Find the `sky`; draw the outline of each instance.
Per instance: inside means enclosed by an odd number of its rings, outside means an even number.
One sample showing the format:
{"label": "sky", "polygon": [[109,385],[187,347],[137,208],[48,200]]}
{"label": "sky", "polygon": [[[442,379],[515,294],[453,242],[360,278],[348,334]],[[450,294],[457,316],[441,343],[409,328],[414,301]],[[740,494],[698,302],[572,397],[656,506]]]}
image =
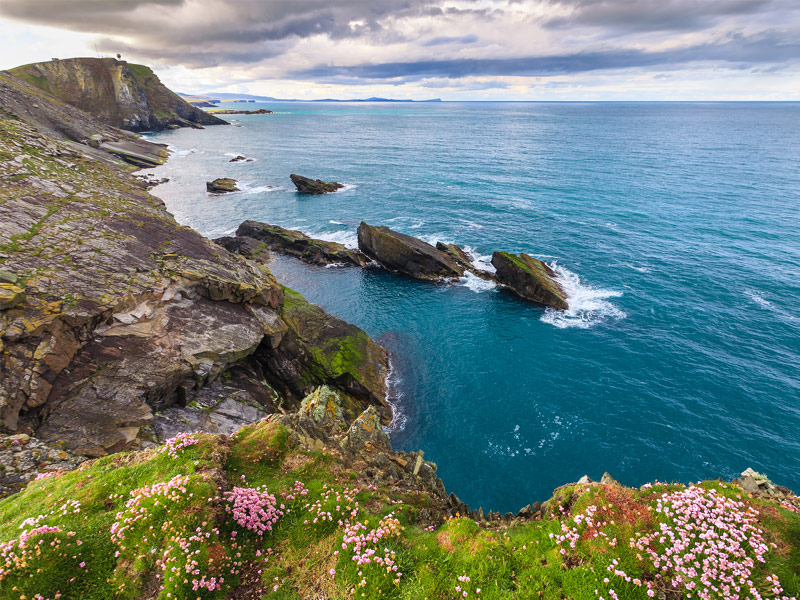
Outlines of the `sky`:
{"label": "sky", "polygon": [[128,61],[149,64],[170,89],[190,93],[217,91],[302,99],[386,97],[393,98],[463,100],[800,100],[800,0],[0,0],[0,69],[57,57],[122,55]]}

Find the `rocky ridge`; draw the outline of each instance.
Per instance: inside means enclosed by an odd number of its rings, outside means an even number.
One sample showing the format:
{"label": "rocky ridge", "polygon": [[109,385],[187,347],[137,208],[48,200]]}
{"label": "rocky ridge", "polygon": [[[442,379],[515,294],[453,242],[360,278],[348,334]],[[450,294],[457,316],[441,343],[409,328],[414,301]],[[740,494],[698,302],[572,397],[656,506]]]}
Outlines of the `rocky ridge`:
{"label": "rocky ridge", "polygon": [[268,249],[295,257],[310,264],[350,264],[362,267],[366,266],[369,260],[362,252],[348,248],[340,243],[311,238],[300,231],[286,229],[278,226],[252,221],[245,221],[238,228],[236,232],[237,239],[253,239],[263,243]]}
{"label": "rocky ridge", "polygon": [[133,131],[161,130],[171,128],[226,124],[223,120],[191,105],[164,86],[150,68],[143,65],[132,64],[112,58],[73,58],[25,65],[11,70],[11,74],[59,100],[89,113],[110,125]]}
{"label": "rocky ridge", "polygon": [[[44,442],[56,442],[77,455],[97,456],[157,442],[161,413],[175,407],[216,402],[205,395],[220,379],[229,385],[219,396],[241,400],[240,423],[260,415],[248,409],[257,403],[265,411],[297,402],[314,386],[326,383],[340,390],[350,415],[359,414],[368,403],[375,403],[388,420],[385,398],[386,353],[361,332],[305,302],[298,294],[282,289],[264,266],[230,253],[188,228],[177,225],[160,200],[148,194],[143,183],[127,173],[123,165],[93,145],[59,141],[43,133],[35,125],[52,122],[60,109],[69,121],[75,110],[48,99],[46,115],[35,113],[30,100],[18,116],[11,102],[0,112],[0,177],[4,182],[0,196],[0,267],[23,293],[0,311],[0,432],[34,434]],[[221,415],[236,414],[229,403],[217,403]],[[136,141],[145,150],[156,154],[161,148]],[[12,82],[8,85],[21,97],[26,90]],[[229,387],[245,387],[241,395]]]}

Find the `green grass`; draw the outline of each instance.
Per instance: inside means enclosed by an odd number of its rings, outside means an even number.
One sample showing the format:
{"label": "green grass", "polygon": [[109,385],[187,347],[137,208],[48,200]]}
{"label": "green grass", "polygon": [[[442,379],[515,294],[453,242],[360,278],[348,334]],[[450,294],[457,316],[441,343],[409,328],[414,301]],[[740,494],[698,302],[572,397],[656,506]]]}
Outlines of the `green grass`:
{"label": "green grass", "polygon": [[[32,537],[29,546],[35,550],[32,559],[0,575],[0,598],[33,598],[37,593],[50,598],[60,589],[63,598],[98,599],[125,598],[223,598],[239,585],[248,585],[257,598],[294,599],[314,597],[424,600],[463,598],[510,599],[596,599],[613,589],[620,599],[647,599],[644,587],[609,574],[608,567],[620,568],[633,578],[652,582],[654,573],[628,544],[628,539],[654,531],[666,519],[652,510],[660,495],[685,489],[679,485],[659,485],[641,491],[611,486],[572,486],[561,489],[546,505],[547,518],[510,527],[481,525],[464,517],[444,521],[432,532],[418,522],[420,510],[431,505],[426,493],[393,494],[390,489],[370,487],[360,480],[361,472],[347,470],[332,452],[311,452],[292,446],[290,431],[273,421],[266,420],[243,428],[231,438],[197,434],[198,443],[176,451],[175,457],[163,452],[124,453],[87,463],[79,470],[30,483],[23,492],[0,501],[0,541],[16,540],[23,530],[43,525],[60,527],[61,531]],[[758,525],[768,542],[775,545],[755,567],[753,576],[764,598],[774,598],[765,583],[767,574],[777,574],[788,597],[800,594],[800,516],[767,500],[746,500],[758,513]],[[233,487],[267,487],[286,512],[262,538],[236,523],[225,507],[224,493]],[[352,560],[353,544],[342,548],[344,529],[339,521],[364,524],[363,534],[382,523],[391,525],[391,531],[369,547],[392,561],[398,571],[372,563],[358,565]],[[202,575],[225,578],[222,590],[192,589],[193,574],[184,576],[187,561],[194,559]],[[174,498],[144,494],[131,504],[132,492],[168,482],[177,476],[187,478]],[[718,482],[705,482],[703,488],[737,501],[743,494],[738,487]],[[572,526],[580,533],[574,548],[557,543],[557,537]],[[588,512],[595,506],[596,530],[576,523],[573,516]],[[125,526],[122,541],[112,539],[111,528],[115,521]],[[307,493],[284,498],[299,480]],[[318,518],[330,512],[332,520]]]}

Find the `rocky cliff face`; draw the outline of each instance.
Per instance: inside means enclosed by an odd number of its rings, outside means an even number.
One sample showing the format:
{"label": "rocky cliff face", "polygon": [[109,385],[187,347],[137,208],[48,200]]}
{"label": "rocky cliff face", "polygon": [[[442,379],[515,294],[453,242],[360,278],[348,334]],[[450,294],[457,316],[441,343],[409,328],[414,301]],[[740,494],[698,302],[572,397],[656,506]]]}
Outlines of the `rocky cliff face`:
{"label": "rocky cliff face", "polygon": [[[0,433],[29,433],[81,455],[96,456],[153,443],[183,422],[180,410],[197,410],[187,426],[223,431],[297,402],[316,385],[327,384],[340,391],[350,420],[370,405],[383,406],[388,356],[360,330],[328,315],[295,293],[281,288],[264,266],[235,255],[175,222],[159,199],[147,193],[144,183],[128,174],[125,166],[101,148],[54,139],[40,123],[55,121],[59,109],[69,118],[73,110],[44,95],[25,98],[27,88],[11,77],[4,82],[16,93],[1,94],[21,101],[4,103],[0,112],[0,269],[10,299],[0,311]],[[161,152],[160,147],[136,139],[142,154]]]}
{"label": "rocky cliff face", "polygon": [[191,105],[164,86],[150,68],[110,58],[75,58],[25,65],[11,70],[12,75],[63,101],[89,113],[110,125],[133,131],[161,130],[178,127],[195,127],[204,125],[225,124],[223,120]]}

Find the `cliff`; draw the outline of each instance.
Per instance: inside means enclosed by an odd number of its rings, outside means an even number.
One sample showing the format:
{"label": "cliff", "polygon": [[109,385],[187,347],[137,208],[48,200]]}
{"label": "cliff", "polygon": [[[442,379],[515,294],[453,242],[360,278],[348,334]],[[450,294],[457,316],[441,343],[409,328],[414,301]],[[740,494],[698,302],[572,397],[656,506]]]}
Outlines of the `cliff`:
{"label": "cliff", "polygon": [[291,407],[317,385],[328,384],[341,392],[349,420],[355,418],[367,405],[377,406],[387,419],[385,377],[388,369],[386,352],[359,330],[306,303],[299,294],[280,288],[266,267],[233,254],[174,221],[160,200],[146,192],[144,183],[127,172],[127,163],[118,159],[116,143],[97,140],[96,146],[50,136],[60,114],[74,139],[96,130],[136,147],[140,156],[161,154],[163,148],[101,125],[41,92],[34,93],[15,78],[3,75],[0,79],[0,228],[0,433],[35,435],[38,440],[77,455],[98,456],[133,447],[145,447],[179,431],[197,428],[228,433],[281,407]]}
{"label": "cliff", "polygon": [[188,103],[179,96],[165,87],[149,67],[129,63],[111,58],[75,58],[30,64],[12,69],[9,73],[56,98],[91,114],[109,125],[133,131],[163,130],[168,128],[223,124],[226,122]]}
{"label": "cliff", "polygon": [[155,449],[100,458],[69,472],[58,471],[31,483],[22,492],[0,502],[0,598],[137,599],[307,599],[390,598],[446,600],[472,598],[499,600],[624,598],[628,599],[729,598],[796,599],[800,591],[800,501],[750,471],[735,483],[709,481],[689,486],[658,483],[628,489],[606,475],[600,483],[585,479],[556,489],[551,499],[506,516],[470,511],[445,490],[434,466],[419,455],[393,452],[372,408],[348,425],[338,394],[323,386],[307,397],[295,413],[269,416],[230,435],[182,434]]}

